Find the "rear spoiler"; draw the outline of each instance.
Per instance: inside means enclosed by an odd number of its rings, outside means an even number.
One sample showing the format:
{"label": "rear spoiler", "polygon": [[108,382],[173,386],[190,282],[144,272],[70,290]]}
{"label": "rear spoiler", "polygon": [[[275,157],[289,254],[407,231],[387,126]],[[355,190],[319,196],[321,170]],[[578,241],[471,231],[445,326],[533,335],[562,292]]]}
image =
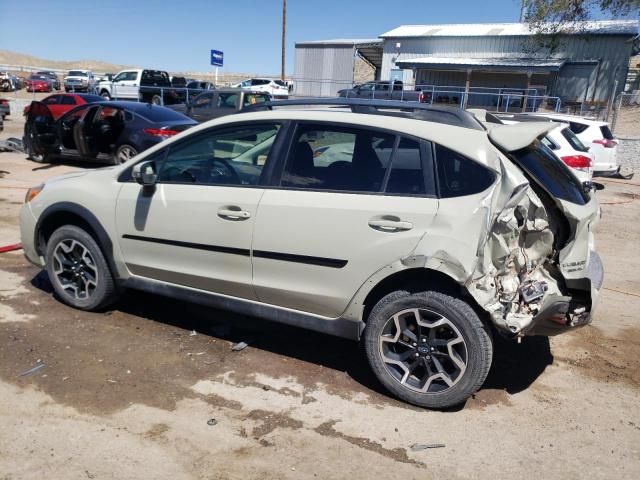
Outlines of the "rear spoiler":
{"label": "rear spoiler", "polygon": [[557,127],[557,123],[545,122],[528,122],[510,125],[504,125],[494,124],[496,125],[485,124],[488,130],[488,135],[491,141],[504,152],[511,152],[519,150],[528,146],[547,133]]}

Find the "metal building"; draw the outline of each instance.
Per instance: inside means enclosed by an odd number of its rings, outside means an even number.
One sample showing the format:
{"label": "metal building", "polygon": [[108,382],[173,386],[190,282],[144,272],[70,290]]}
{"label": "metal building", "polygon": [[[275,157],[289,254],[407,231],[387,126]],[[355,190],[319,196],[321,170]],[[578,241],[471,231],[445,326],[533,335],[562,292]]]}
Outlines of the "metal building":
{"label": "metal building", "polygon": [[351,87],[354,82],[354,69],[357,57],[363,60],[376,70],[375,78],[380,79],[380,68],[382,64],[382,49],[383,39],[337,39],[333,40],[298,42],[295,46],[294,83],[294,95],[305,96],[335,96],[338,90]]}
{"label": "metal building", "polygon": [[[563,103],[583,103],[602,104],[624,88],[629,58],[637,44],[639,23],[635,20],[608,20],[576,23],[566,27],[556,37],[535,35],[525,23],[434,25],[404,25],[381,35],[382,43],[357,40],[344,40],[324,42],[305,42],[296,44],[295,77],[304,81],[306,95],[335,95],[339,83],[341,87],[352,78],[354,52],[359,51],[360,42],[367,42],[370,57],[381,58],[378,78],[382,80],[402,79],[408,88],[430,89],[437,95],[437,87],[453,87],[461,93],[456,98],[475,99],[475,104],[495,104],[503,100],[490,92],[514,89],[525,95],[543,95],[560,97]],[[554,49],[540,47],[544,42],[555,38]],[[322,80],[323,87],[315,86],[313,80]]]}

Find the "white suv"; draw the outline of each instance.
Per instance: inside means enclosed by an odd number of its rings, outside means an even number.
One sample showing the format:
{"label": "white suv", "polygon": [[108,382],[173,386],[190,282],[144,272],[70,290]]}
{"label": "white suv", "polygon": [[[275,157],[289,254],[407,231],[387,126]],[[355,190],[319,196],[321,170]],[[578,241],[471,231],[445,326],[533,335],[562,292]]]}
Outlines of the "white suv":
{"label": "white suv", "polygon": [[617,159],[617,150],[618,142],[614,137],[607,122],[589,119],[572,115],[554,114],[540,114],[534,113],[529,115],[545,120],[568,123],[571,129],[576,135],[590,150],[594,155],[593,174],[601,176],[611,176],[617,174],[620,169]]}
{"label": "white suv", "polygon": [[234,88],[238,88],[249,89],[253,91],[267,92],[275,99],[287,99],[289,95],[289,89],[285,81],[266,78],[250,78],[252,79],[247,79],[235,85]]}
{"label": "white suv", "polygon": [[[205,123],[148,150],[120,166],[68,174],[29,190],[21,215],[22,244],[28,260],[46,269],[59,299],[76,308],[95,311],[113,303],[122,287],[141,289],[362,341],[369,363],[380,381],[396,396],[417,405],[440,408],[460,403],[482,386],[492,362],[493,336],[554,335],[591,322],[602,280],[602,268],[594,249],[592,229],[600,214],[597,200],[538,139],[552,126],[548,124],[493,125],[488,132],[469,112],[441,107],[349,99],[273,102],[270,110],[236,114]],[[275,108],[306,103],[347,108]]]}

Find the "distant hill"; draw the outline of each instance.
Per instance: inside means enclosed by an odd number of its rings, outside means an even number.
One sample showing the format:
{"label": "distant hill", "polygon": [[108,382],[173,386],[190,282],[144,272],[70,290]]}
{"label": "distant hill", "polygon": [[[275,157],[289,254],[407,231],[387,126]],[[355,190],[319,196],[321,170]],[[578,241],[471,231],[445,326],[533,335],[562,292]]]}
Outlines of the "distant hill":
{"label": "distant hill", "polygon": [[[121,70],[129,68],[136,68],[136,66],[128,65],[114,64],[97,60],[84,60],[64,61],[48,60],[26,54],[0,49],[0,64],[12,65],[29,66],[44,68],[65,70],[76,69],[87,69],[99,73],[115,73]],[[246,78],[257,76],[261,76],[254,73],[235,73],[234,72],[220,72],[218,79],[220,85],[231,84],[236,83]],[[170,74],[176,74],[190,78],[195,78],[209,81],[213,81],[215,76],[212,68],[210,71],[202,72],[177,72],[171,71]],[[162,69],[163,65],[151,65],[151,67]],[[272,75],[266,75],[266,77],[276,77]],[[146,64],[138,67],[148,67]]]}
{"label": "distant hill", "polygon": [[129,65],[111,64],[111,63],[95,60],[85,60],[63,61],[48,60],[29,55],[6,50],[0,50],[0,64],[20,65],[27,66],[46,67],[54,69],[61,69],[65,70],[75,68],[89,69],[98,72],[115,72],[132,66]]}

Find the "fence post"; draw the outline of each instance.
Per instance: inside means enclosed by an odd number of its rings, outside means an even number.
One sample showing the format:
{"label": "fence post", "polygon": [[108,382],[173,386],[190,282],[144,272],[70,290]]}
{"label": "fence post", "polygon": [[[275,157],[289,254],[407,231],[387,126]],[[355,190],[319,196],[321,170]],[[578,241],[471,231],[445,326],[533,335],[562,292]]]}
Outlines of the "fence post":
{"label": "fence post", "polygon": [[612,104],[615,104],[613,110],[613,116],[611,124],[611,131],[615,133],[615,129],[619,113],[622,106],[622,102],[624,94],[625,93],[621,93],[617,96],[619,97],[613,101]]}

